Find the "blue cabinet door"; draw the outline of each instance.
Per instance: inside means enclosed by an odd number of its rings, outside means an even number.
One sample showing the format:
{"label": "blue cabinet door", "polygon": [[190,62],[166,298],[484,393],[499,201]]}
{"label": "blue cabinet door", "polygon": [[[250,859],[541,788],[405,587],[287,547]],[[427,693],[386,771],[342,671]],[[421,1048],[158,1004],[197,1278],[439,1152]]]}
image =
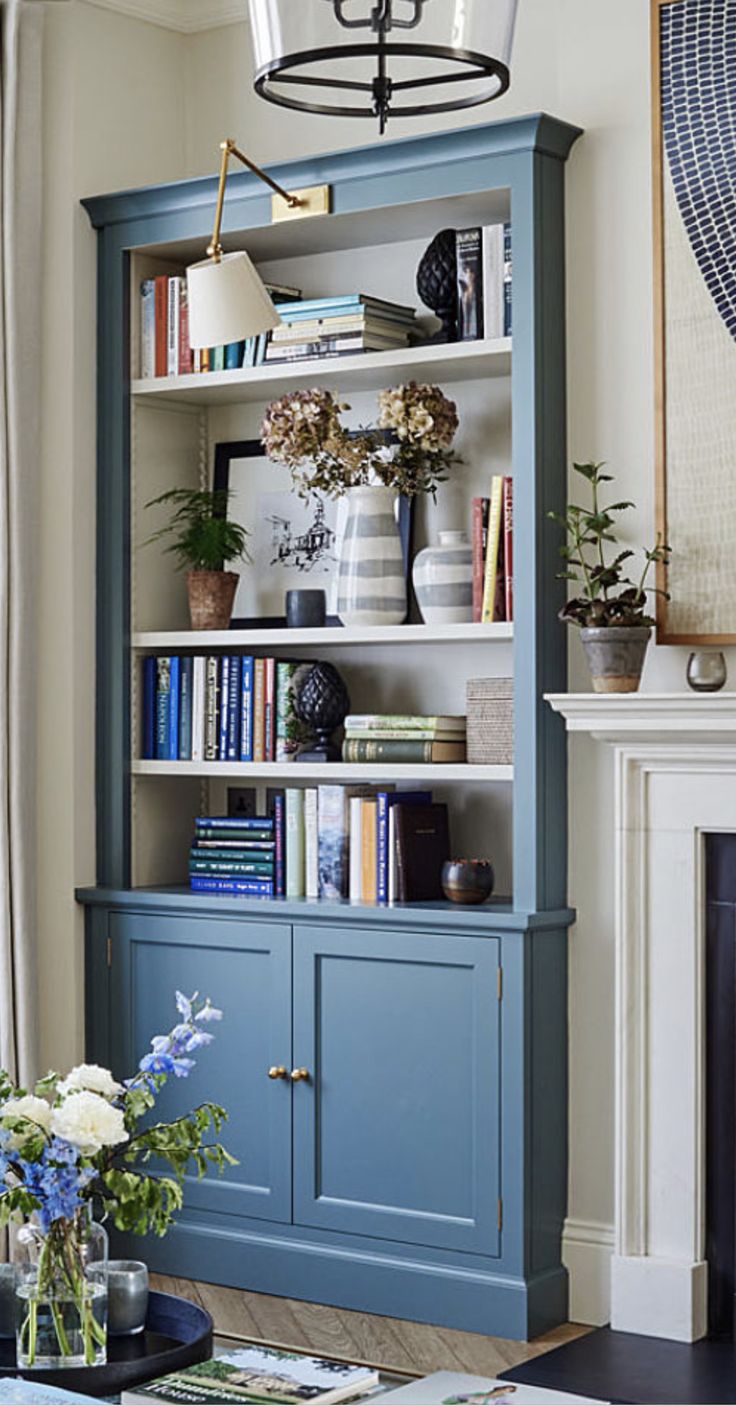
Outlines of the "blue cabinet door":
{"label": "blue cabinet door", "polygon": [[294,930],[294,1060],[310,1076],[294,1084],[294,1220],[303,1225],[491,1255],[499,1254],[499,1084],[498,941],[384,930],[369,931],[303,926]]}
{"label": "blue cabinet door", "polygon": [[176,1022],[175,991],[208,996],[224,1011],[222,1022],[208,1027],[216,1037],[212,1045],[198,1052],[197,1066],[187,1079],[170,1079],[156,1105],[161,1118],[177,1117],[207,1099],[224,1106],[230,1115],[220,1137],[239,1165],[202,1179],[187,1178],[184,1203],[188,1208],[284,1221],[291,1220],[291,1080],[268,1078],[271,1065],[291,1069],[291,928],[236,920],[128,914],[110,916],[112,945],[111,1000],[114,1068],[119,1077],[132,1073],[154,1034],[167,1032]]}

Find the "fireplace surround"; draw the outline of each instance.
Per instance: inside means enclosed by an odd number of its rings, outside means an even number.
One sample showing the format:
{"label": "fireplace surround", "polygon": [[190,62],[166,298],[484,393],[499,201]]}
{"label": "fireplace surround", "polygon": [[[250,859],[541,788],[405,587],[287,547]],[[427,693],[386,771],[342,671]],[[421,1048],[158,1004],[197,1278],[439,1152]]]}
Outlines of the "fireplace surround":
{"label": "fireplace surround", "polygon": [[708,1330],[706,1106],[706,837],[736,835],[736,694],[701,696],[690,694],[561,695],[548,698],[571,732],[584,732],[614,747],[615,763],[616,958],[615,1033],[615,1189],[614,1250],[611,1263],[611,1326],[624,1331],[686,1341],[700,1339]]}

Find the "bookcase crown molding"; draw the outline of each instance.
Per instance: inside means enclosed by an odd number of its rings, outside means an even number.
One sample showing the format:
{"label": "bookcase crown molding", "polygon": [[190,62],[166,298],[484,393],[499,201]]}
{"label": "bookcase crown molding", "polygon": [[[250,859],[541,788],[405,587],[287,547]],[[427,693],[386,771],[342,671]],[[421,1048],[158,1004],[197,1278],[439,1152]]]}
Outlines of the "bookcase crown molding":
{"label": "bookcase crown molding", "polygon": [[99,8],[114,10],[140,20],[183,33],[193,33],[245,21],[245,0],[206,0],[204,7],[199,0],[85,0],[85,2]]}

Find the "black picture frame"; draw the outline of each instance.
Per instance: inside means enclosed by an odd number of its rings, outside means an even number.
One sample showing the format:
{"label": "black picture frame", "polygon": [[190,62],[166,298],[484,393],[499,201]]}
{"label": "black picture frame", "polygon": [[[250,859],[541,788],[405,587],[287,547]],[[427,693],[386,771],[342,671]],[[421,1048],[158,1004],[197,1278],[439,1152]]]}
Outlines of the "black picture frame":
{"label": "black picture frame", "polygon": [[[288,475],[288,470],[272,463],[259,439],[218,442],[215,447],[213,479],[213,490],[233,490],[234,465],[241,460],[259,460],[273,469]],[[407,589],[407,615],[409,595],[408,590],[412,553],[413,515],[413,499],[399,494],[398,523]],[[261,629],[286,628],[286,614],[268,614],[244,616],[234,615],[230,625],[230,629]],[[334,613],[327,614],[326,626],[340,627],[342,623]],[[237,563],[232,563],[229,568],[242,574],[254,568],[246,562],[239,568]],[[243,523],[248,527],[252,530],[251,523]]]}

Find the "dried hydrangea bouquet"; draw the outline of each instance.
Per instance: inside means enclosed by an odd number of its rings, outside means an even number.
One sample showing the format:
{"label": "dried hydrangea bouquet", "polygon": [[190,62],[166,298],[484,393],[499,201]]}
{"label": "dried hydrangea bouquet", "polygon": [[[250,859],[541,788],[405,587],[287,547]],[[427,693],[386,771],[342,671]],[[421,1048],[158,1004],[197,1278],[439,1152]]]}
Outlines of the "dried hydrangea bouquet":
{"label": "dried hydrangea bouquet", "polygon": [[410,383],[380,392],[378,427],[351,432],[342,424],[341,413],[351,407],[338,401],[327,391],[316,389],[291,392],[269,406],[262,427],[263,445],[271,458],[289,467],[297,492],[304,497],[314,495],[347,499],[348,514],[343,535],[338,584],[338,614],[345,625],[387,625],[403,623],[407,613],[406,571],[394,508],[399,494],[409,498],[428,493],[434,496],[454,460],[452,447],[459,423],[455,406],[437,386]]}
{"label": "dried hydrangea bouquet", "polygon": [[[108,1070],[95,1065],[79,1065],[64,1078],[49,1073],[30,1093],[13,1086],[5,1071],[0,1071],[0,1227],[12,1226],[15,1242],[18,1367],[24,1368],[99,1365],[106,1361],[107,1285],[107,1232],[91,1218],[96,1203],[121,1231],[165,1235],[182,1203],[184,1174],[193,1167],[201,1177],[212,1166],[220,1170],[234,1161],[218,1141],[207,1140],[211,1129],[216,1135],[227,1115],[220,1106],[208,1102],[172,1122],[152,1122],[148,1116],[169,1076],[186,1077],[194,1066],[193,1053],[214,1039],[207,1026],[222,1017],[210,1002],[175,994],[179,1020],[169,1034],[155,1037],[134,1076],[119,1084]],[[152,1175],[143,1169],[152,1158],[167,1163],[173,1176]]]}

